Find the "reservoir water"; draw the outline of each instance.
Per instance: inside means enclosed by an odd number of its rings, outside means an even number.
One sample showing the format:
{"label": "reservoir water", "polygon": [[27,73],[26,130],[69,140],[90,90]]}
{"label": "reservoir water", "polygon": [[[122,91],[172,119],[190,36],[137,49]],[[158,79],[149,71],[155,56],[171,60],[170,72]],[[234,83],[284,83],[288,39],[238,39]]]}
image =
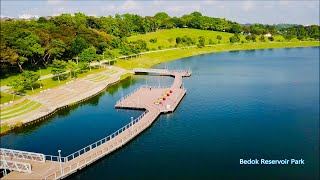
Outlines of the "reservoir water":
{"label": "reservoir water", "polygon": [[[184,79],[184,85],[187,89],[187,94],[174,113],[160,116],[151,127],[124,147],[71,176],[67,179],[86,180],[123,179],[127,180],[146,179],[160,180],[165,179],[279,179],[319,179],[319,47],[306,48],[275,49],[227,52],[203,55],[186,58],[155,66],[159,68],[167,67],[173,69],[192,68],[192,77]],[[116,101],[143,84],[162,85],[167,85],[173,82],[171,78],[152,76],[136,76],[119,84],[107,89],[105,93],[71,109],[66,110],[39,124],[1,137],[1,147],[57,155],[57,150],[61,149],[64,156],[69,154],[110,134],[130,121],[130,117],[138,117],[142,111],[122,110],[113,109]],[[239,159],[272,159],[276,160],[289,159],[304,159],[305,165],[239,165]]]}

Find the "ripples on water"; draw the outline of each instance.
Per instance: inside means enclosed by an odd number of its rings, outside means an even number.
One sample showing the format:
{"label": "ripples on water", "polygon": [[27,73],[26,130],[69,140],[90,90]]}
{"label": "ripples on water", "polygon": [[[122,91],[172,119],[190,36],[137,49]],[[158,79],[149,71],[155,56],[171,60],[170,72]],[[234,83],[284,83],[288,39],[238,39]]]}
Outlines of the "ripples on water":
{"label": "ripples on water", "polygon": [[[240,51],[202,55],[166,63],[168,67],[172,69],[191,68],[193,72],[192,77],[184,79],[184,85],[188,90],[187,94],[177,109],[173,114],[162,115],[151,127],[126,146],[69,178],[70,179],[246,179],[318,179],[319,155],[319,47],[313,48],[303,48],[245,51]],[[1,138],[1,147],[32,151],[56,155],[58,149],[62,149],[62,153],[66,155],[110,134],[123,125],[130,121],[130,117],[138,117],[142,112],[127,110],[115,110],[114,106],[116,101],[136,88],[146,83],[146,76],[137,76],[118,85],[114,86],[101,95],[83,104],[62,112],[49,120],[23,131],[12,133]],[[239,158],[290,159],[305,159],[307,165],[295,166],[239,166]],[[172,83],[172,78],[161,78],[154,76],[147,76],[147,84],[158,85],[159,81],[163,86]],[[164,63],[156,67],[165,67]]]}

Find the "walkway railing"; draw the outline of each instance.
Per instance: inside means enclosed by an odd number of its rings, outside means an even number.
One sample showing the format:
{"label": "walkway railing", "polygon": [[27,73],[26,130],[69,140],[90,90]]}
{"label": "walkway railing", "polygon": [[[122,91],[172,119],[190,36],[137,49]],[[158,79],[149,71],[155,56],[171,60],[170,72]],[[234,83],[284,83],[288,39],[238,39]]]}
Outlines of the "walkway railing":
{"label": "walkway railing", "polygon": [[12,171],[16,171],[20,172],[27,173],[31,174],[32,173],[31,169],[31,165],[28,163],[19,162],[15,161],[11,161],[2,159],[0,161],[0,169],[6,169]]}
{"label": "walkway railing", "polygon": [[63,158],[65,162],[67,162],[89,151],[109,141],[114,138],[122,132],[129,128],[135,124],[149,112],[147,109],[144,113],[134,120],[127,124],[110,135],[95,142],[73,153]]}
{"label": "walkway railing", "polygon": [[45,162],[46,159],[44,154],[37,153],[31,152],[22,151],[9,149],[4,148],[0,148],[0,155],[11,158],[23,159],[35,161]]}
{"label": "walkway railing", "polygon": [[[58,179],[62,178],[71,174],[77,170],[82,168],[85,166],[90,164],[96,160],[111,152],[125,144],[126,142],[130,140],[150,125],[153,121],[148,120],[140,126],[132,130],[129,134],[118,141],[116,141],[112,144],[110,144],[110,146],[102,148],[101,149],[90,154],[90,155],[78,160],[74,163],[67,166],[63,165],[62,172],[58,171],[49,175],[44,178],[45,180],[50,179]],[[87,152],[107,142],[116,137],[123,132],[131,127],[144,117],[149,111],[147,110],[140,116],[136,119],[132,121],[114,133],[98,141],[87,146],[76,152],[69,155],[69,156],[65,157],[65,161],[67,162],[77,157],[79,157],[86,152]],[[150,112],[151,119],[155,120],[155,117],[159,114],[152,112]]]}
{"label": "walkway railing", "polygon": [[124,96],[119,100],[115,103],[117,104],[131,95],[143,87],[144,86],[139,86],[141,87],[137,88],[133,91],[125,96]]}

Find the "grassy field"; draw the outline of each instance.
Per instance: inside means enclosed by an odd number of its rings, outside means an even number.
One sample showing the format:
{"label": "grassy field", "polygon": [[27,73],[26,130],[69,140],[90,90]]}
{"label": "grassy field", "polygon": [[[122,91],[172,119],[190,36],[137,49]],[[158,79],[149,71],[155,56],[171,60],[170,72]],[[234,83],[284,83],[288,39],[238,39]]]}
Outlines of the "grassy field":
{"label": "grassy field", "polygon": [[[34,71],[35,72],[36,72],[40,75],[41,74],[41,77],[42,76],[46,75],[51,74],[51,69],[53,68],[49,67],[47,68],[41,69],[41,72],[42,73],[40,73],[40,70]],[[6,78],[0,79],[1,83],[1,87],[2,86],[8,85],[8,82],[12,79],[17,77],[19,75],[12,75],[14,76],[10,76]]]}
{"label": "grassy field", "polygon": [[2,92],[0,92],[0,95],[1,99],[0,97],[1,103],[0,104],[2,104],[6,102],[13,101],[17,100],[21,98],[20,96],[15,96],[13,100],[13,95],[11,94],[6,93]]}
{"label": "grassy field", "polygon": [[[234,35],[231,33],[215,31],[192,29],[176,28],[178,29],[163,30],[159,30],[156,32],[149,33],[141,35],[133,36],[128,38],[129,41],[135,41],[141,39],[146,41],[147,42],[147,46],[150,50],[153,49],[158,49],[159,46],[163,46],[161,47],[166,48],[173,47],[175,44],[175,39],[178,37],[187,36],[193,38],[195,38],[198,42],[198,37],[200,36],[204,36],[206,40],[206,44],[209,44],[209,39],[213,39],[211,40],[216,44],[218,44],[218,40],[215,38],[219,35],[222,37],[221,44],[225,44],[229,43],[229,38]],[[274,36],[275,40],[273,41],[284,41],[284,38],[281,36]],[[152,44],[149,40],[153,38],[157,38],[157,42]],[[245,41],[245,37],[244,35],[240,35],[240,39]],[[170,42],[169,42],[170,37],[174,41]],[[257,37],[257,41],[259,41],[259,37]],[[268,41],[266,37],[266,42],[269,42]]]}
{"label": "grassy field", "polygon": [[142,55],[141,57],[125,60],[122,59],[117,61],[116,65],[126,69],[129,69],[137,67],[149,68],[157,64],[173,60],[180,58],[188,57],[201,54],[220,52],[227,51],[243,50],[260,49],[280,48],[293,47],[316,46],[320,45],[318,41],[311,42],[303,41],[301,42],[275,42],[255,43],[233,44],[224,44],[214,45],[209,47],[199,48],[190,48],[178,49],[161,52],[156,52]]}

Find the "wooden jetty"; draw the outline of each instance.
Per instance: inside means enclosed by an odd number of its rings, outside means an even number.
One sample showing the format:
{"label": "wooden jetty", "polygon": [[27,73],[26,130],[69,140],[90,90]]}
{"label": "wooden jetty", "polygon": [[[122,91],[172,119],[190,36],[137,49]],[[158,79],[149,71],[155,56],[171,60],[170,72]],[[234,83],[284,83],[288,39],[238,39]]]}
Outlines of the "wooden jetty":
{"label": "wooden jetty", "polygon": [[62,179],[80,170],[124,145],[151,125],[161,113],[173,112],[186,93],[186,91],[183,87],[182,80],[183,77],[191,76],[191,71],[172,71],[164,69],[133,69],[133,72],[138,73],[142,72],[147,73],[157,73],[160,75],[172,76],[175,78],[173,84],[167,87],[159,87],[143,86],[118,101],[115,106],[117,108],[144,109],[145,111],[137,118],[121,128],[112,134],[97,141],[65,157],[48,155],[37,153],[0,148],[0,154],[1,158],[0,163],[0,169],[7,169],[12,171],[6,175],[6,171],[3,171],[3,179]]}

